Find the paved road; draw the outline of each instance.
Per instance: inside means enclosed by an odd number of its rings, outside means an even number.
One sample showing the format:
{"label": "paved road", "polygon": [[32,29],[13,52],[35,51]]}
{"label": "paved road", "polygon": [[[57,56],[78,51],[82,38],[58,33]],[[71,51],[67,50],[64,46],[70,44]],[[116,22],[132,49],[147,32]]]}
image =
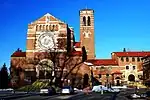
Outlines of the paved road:
{"label": "paved road", "polygon": [[[122,90],[119,94],[117,94],[116,100],[131,100],[131,99],[127,98],[127,96],[128,96],[135,93],[135,89],[131,88],[133,89],[126,89]],[[137,91],[143,92],[143,93],[147,91],[146,89],[140,89]],[[146,100],[144,99],[135,99],[136,100]],[[132,99],[133,100],[135,100],[133,99]]]}
{"label": "paved road", "polygon": [[78,93],[80,94],[72,95],[63,95],[49,96],[41,96],[39,95],[26,97],[15,99],[11,99],[14,100],[112,100],[112,98],[114,94],[110,93],[109,94],[105,94],[101,95],[100,93],[92,93],[87,95],[83,93]]}
{"label": "paved road", "polygon": [[[22,97],[14,99],[10,99],[13,100],[131,100],[126,97],[126,96],[135,92],[135,90],[133,89],[126,89],[122,91],[115,96],[115,93],[109,93],[101,95],[100,93],[91,93],[87,95],[83,93],[79,93],[75,95],[63,95],[47,96],[41,96],[37,94],[35,95],[36,94],[29,95],[31,96]],[[114,97],[116,98],[113,98]]]}
{"label": "paved road", "polygon": [[50,96],[46,96],[34,95],[36,96],[30,96],[21,98],[13,99],[10,100],[63,100],[68,99],[74,96],[75,95],[58,95]]}
{"label": "paved road", "polygon": [[92,94],[85,95],[81,97],[72,98],[69,100],[112,100],[112,99],[114,95],[114,93],[101,94],[99,93],[90,93]]}

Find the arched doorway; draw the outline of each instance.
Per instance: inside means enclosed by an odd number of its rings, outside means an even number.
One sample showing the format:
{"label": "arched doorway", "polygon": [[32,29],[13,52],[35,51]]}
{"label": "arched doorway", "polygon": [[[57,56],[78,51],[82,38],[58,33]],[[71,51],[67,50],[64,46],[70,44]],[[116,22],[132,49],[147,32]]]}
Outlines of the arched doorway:
{"label": "arched doorway", "polygon": [[116,86],[120,86],[120,82],[121,84],[120,79],[122,78],[118,77],[117,77],[115,78],[116,82]]}
{"label": "arched doorway", "polygon": [[128,77],[128,81],[130,81],[134,82],[135,80],[135,76],[132,74],[131,73]]}
{"label": "arched doorway", "polygon": [[38,63],[40,64],[36,65],[36,77],[41,79],[45,79],[49,78],[47,79],[52,78],[50,77],[55,75],[53,75],[54,71],[53,73],[54,66],[53,62],[51,60],[47,59],[43,59]]}
{"label": "arched doorway", "polygon": [[84,74],[83,85],[83,87],[86,87],[88,84],[89,79],[89,75],[88,74]]}

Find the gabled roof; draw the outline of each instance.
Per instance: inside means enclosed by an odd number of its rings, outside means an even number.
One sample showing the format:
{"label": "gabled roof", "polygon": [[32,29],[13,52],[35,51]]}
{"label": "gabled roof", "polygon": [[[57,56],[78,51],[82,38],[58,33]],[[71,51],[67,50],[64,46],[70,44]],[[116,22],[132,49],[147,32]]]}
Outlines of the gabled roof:
{"label": "gabled roof", "polygon": [[49,20],[50,21],[57,21],[62,23],[66,23],[62,21],[55,17],[49,13],[46,13],[45,15],[32,22],[32,23],[36,23],[38,21],[45,21],[45,22]]}
{"label": "gabled roof", "polygon": [[95,11],[93,9],[85,8],[86,9],[82,9],[79,11]]}
{"label": "gabled roof", "polygon": [[89,62],[96,66],[105,65],[103,66],[112,65],[118,65],[117,61],[113,59],[91,59],[86,61],[87,62]]}
{"label": "gabled roof", "polygon": [[143,51],[139,52],[134,52],[130,51],[132,52],[113,52],[116,56],[121,57],[131,56],[132,57],[143,57],[149,55],[150,55],[150,51],[148,52],[141,52]]}

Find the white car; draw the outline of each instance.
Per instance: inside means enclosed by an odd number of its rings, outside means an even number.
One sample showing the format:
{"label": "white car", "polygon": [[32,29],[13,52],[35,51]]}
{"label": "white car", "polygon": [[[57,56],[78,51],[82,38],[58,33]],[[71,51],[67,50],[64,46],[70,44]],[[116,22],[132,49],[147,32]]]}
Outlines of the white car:
{"label": "white car", "polygon": [[40,95],[55,95],[56,93],[55,89],[53,88],[42,88],[44,89],[40,89]]}
{"label": "white car", "polygon": [[135,98],[140,98],[140,95],[135,94],[131,94],[131,98],[137,99]]}
{"label": "white car", "polygon": [[49,93],[48,89],[41,89],[40,92],[40,94],[48,94]]}
{"label": "white car", "polygon": [[74,88],[74,92],[76,93],[81,92],[83,91],[76,88]]}
{"label": "white car", "polygon": [[62,89],[61,93],[64,94],[73,94],[74,91],[72,87],[70,86],[64,86]]}

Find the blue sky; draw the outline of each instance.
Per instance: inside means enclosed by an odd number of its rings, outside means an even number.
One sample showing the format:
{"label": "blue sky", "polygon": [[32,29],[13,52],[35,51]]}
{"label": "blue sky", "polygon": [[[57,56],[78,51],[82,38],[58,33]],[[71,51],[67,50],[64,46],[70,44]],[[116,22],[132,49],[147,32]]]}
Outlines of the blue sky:
{"label": "blue sky", "polygon": [[63,21],[67,23],[75,29],[75,37],[78,42],[79,40],[79,10],[87,7],[93,9],[94,9],[95,13],[94,18],[95,16],[95,40],[96,54],[97,58],[110,58],[111,52],[116,51],[121,51],[125,48],[127,48],[131,51],[137,51],[141,50],[146,51],[150,50],[150,45],[149,47],[150,41],[149,39],[150,35],[150,0],[0,0],[0,67],[5,61],[8,67],[10,67],[10,55],[18,48],[22,48],[25,52],[26,46],[26,42],[27,24],[39,18],[45,14],[49,13]]}

